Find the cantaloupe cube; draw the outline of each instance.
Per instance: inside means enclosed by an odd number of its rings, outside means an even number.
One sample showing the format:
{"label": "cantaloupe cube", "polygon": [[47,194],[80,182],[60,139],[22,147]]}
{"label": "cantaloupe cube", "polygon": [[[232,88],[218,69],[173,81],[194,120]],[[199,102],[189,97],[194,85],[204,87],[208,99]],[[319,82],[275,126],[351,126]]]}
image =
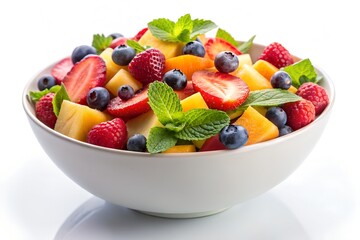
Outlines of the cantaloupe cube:
{"label": "cantaloupe cube", "polygon": [[178,146],[174,146],[170,148],[163,152],[164,153],[181,153],[192,152],[196,152],[196,149],[194,145],[176,145]]}
{"label": "cantaloupe cube", "polygon": [[198,92],[194,94],[182,100],[181,101],[182,108],[184,113],[185,112],[191,109],[198,108],[203,108],[208,109],[208,107],[205,101],[200,93],[201,92]]}
{"label": "cantaloupe cube", "polygon": [[60,111],[54,129],[59,132],[69,137],[82,141],[86,141],[87,134],[91,129],[95,125],[100,123],[112,119],[109,115],[95,109],[90,108],[87,106],[78,104],[70,101],[64,100],[62,103]]}
{"label": "cantaloupe cube", "polygon": [[113,48],[106,48],[99,56],[105,61],[106,67],[106,81],[108,81],[121,69],[128,69],[127,66],[120,66],[113,62],[112,57]]}
{"label": "cantaloupe cube", "polygon": [[120,69],[108,82],[105,86],[114,96],[117,96],[118,94],[118,89],[123,85],[129,85],[133,88],[135,92],[142,88],[143,86],[143,84],[134,78],[128,71],[124,69]]}
{"label": "cantaloupe cube", "polygon": [[256,90],[267,89],[272,88],[272,87],[269,81],[263,76],[253,68],[254,67],[247,64],[244,64],[242,70],[237,73],[236,74],[237,77],[239,77],[246,82],[249,87],[250,91]]}
{"label": "cantaloupe cube", "polygon": [[242,126],[248,130],[249,138],[246,145],[249,145],[273,139],[279,136],[279,132],[277,126],[275,125],[264,116],[254,109],[253,107],[249,106],[244,112],[234,123],[234,124]]}

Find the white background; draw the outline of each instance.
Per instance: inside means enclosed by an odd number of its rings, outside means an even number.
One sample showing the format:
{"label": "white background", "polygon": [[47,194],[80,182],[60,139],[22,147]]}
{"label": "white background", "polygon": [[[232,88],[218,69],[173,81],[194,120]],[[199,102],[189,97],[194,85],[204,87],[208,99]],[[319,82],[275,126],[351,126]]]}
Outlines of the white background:
{"label": "white background", "polygon": [[[359,29],[360,17],[354,0],[332,1],[197,1],[182,0],[178,1],[67,1],[13,0],[0,2],[0,80],[3,86],[1,90],[0,145],[0,239],[207,239],[356,239],[360,239],[360,171],[358,114],[359,96]],[[191,13],[193,18],[211,19],[219,26],[229,31],[237,39],[246,40],[256,33],[255,42],[265,44],[278,40],[295,55],[309,58],[331,76],[336,88],[336,104],[325,132],[314,150],[301,166],[290,177],[270,191],[257,198],[234,207],[220,214],[205,218],[186,220],[174,220],[155,218],[104,203],[79,187],[64,175],[51,161],[43,151],[32,133],[21,105],[21,94],[26,83],[44,67],[71,53],[74,47],[83,44],[91,44],[92,34],[120,32],[127,36],[132,36],[154,18],[165,17],[175,20],[184,13]],[[284,154],[297,154],[284,150]]]}

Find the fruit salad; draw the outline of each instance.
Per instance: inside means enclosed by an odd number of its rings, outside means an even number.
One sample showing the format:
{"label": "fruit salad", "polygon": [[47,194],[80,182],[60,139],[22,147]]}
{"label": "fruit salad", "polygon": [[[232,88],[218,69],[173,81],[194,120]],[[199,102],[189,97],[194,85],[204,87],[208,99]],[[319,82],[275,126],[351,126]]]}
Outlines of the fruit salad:
{"label": "fruit salad", "polygon": [[[37,80],[38,91],[32,91],[28,94],[34,103],[36,117],[48,127],[71,138],[99,146],[130,151],[156,153],[174,153],[233,149],[274,139],[298,130],[309,124],[324,111],[330,101],[325,89],[317,83],[321,80],[309,59],[296,60],[282,44],[274,42],[265,47],[260,56],[254,61],[249,52],[253,44],[254,36],[247,41],[239,42],[227,31],[219,27],[211,20],[193,19],[187,14],[174,21],[163,18],[155,19],[151,21],[133,37],[126,37],[119,33],[108,34],[94,34],[92,44],[76,46],[72,52],[54,65],[49,73],[42,76]],[[210,30],[216,30],[215,36],[208,36]]]}

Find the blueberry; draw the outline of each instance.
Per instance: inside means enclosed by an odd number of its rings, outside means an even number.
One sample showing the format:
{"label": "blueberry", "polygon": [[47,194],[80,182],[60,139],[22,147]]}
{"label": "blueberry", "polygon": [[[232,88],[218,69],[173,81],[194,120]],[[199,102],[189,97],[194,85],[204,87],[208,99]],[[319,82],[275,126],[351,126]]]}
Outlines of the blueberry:
{"label": "blueberry", "polygon": [[205,49],[203,45],[200,41],[198,41],[194,40],[196,41],[188,42],[183,48],[183,54],[188,54],[198,56],[200,57],[204,57],[205,55]]}
{"label": "blueberry", "polygon": [[140,134],[136,134],[134,135],[128,139],[127,144],[127,150],[131,151],[144,152],[146,151],[146,138],[144,135]]}
{"label": "blueberry", "polygon": [[293,130],[290,126],[286,125],[282,126],[284,127],[279,128],[279,137],[290,133],[294,131]]}
{"label": "blueberry", "polygon": [[187,84],[187,80],[186,76],[181,70],[177,69],[173,69],[165,73],[163,77],[163,82],[164,82],[169,85],[169,86],[175,90],[181,90],[185,88]]}
{"label": "blueberry", "polygon": [[127,100],[133,97],[135,93],[133,88],[129,85],[121,85],[123,86],[119,87],[118,92],[118,96],[123,100]]}
{"label": "blueberry", "polygon": [[230,124],[230,125],[223,127],[221,131],[220,130],[219,138],[220,142],[227,148],[230,149],[234,149],[238,148],[242,146],[247,142],[248,138],[248,134],[247,130],[243,127],[238,125],[234,125]]}
{"label": "blueberry", "polygon": [[238,68],[239,64],[239,62],[238,58],[233,52],[229,51],[223,51],[219,53],[218,53],[215,58],[214,63],[215,66],[218,71],[224,73],[229,73],[234,71]]}
{"label": "blueberry", "polygon": [[110,94],[106,88],[102,87],[93,87],[87,94],[87,98],[86,98],[88,106],[91,108],[96,109],[101,111],[105,110],[106,107],[110,100]]}
{"label": "blueberry", "polygon": [[114,50],[112,54],[112,60],[118,65],[123,66],[127,66],[135,56],[136,54],[136,50],[126,45],[122,44],[122,45],[117,46]]}
{"label": "blueberry", "polygon": [[278,107],[272,107],[268,109],[265,115],[265,117],[269,120],[275,125],[279,128],[283,127],[286,123],[287,121],[287,117],[286,113],[282,108]]}
{"label": "blueberry", "polygon": [[95,54],[97,53],[95,48],[91,46],[86,45],[82,45],[77,47],[73,50],[71,57],[73,64],[74,64],[80,61],[86,56],[90,54]]}
{"label": "blueberry", "polygon": [[112,39],[115,39],[120,37],[124,37],[124,35],[120,33],[113,33],[108,36],[112,37]]}
{"label": "blueberry", "polygon": [[39,90],[41,91],[45,89],[49,89],[57,84],[55,78],[51,75],[45,75],[41,77],[38,80],[37,85]]}
{"label": "blueberry", "polygon": [[283,71],[278,71],[271,77],[270,81],[273,88],[278,88],[286,90],[290,88],[292,84],[292,80],[289,74]]}

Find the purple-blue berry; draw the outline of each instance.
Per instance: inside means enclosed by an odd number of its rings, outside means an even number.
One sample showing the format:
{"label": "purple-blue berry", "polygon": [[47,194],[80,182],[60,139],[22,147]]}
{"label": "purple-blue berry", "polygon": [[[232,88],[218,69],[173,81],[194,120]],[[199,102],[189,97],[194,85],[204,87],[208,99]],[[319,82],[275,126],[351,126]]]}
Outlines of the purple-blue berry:
{"label": "purple-blue berry", "polygon": [[185,88],[187,84],[187,80],[186,76],[181,70],[177,69],[173,69],[165,73],[162,80],[168,85],[175,90],[181,90]]}
{"label": "purple-blue berry", "polygon": [[287,90],[291,87],[292,84],[292,80],[289,74],[284,71],[278,71],[271,77],[270,82],[273,88],[278,88],[282,89]]}
{"label": "purple-blue berry", "polygon": [[230,124],[230,125],[223,127],[221,131],[220,130],[219,139],[220,141],[226,148],[231,149],[235,149],[240,147],[244,145],[248,140],[248,131],[243,127],[239,125],[234,125]]}
{"label": "purple-blue berry", "polygon": [[87,94],[87,98],[86,98],[88,106],[91,108],[96,109],[101,111],[105,110],[110,100],[110,94],[106,88],[102,87],[95,87],[91,89],[90,89],[88,93]]}
{"label": "purple-blue berry", "polygon": [[239,61],[237,55],[230,51],[223,51],[219,53],[218,53],[215,58],[214,63],[215,66],[218,71],[224,73],[229,73],[234,71],[238,68],[239,64]]}

